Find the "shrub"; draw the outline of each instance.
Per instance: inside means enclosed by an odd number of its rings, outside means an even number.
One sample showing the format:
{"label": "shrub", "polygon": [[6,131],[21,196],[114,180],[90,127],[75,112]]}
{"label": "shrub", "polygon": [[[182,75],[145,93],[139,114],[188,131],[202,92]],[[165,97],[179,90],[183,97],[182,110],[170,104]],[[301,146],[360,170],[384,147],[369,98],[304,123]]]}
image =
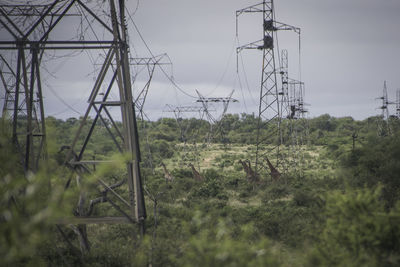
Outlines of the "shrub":
{"label": "shrub", "polygon": [[326,208],[326,214],[327,218],[324,229],[316,246],[314,251],[309,258],[309,262],[321,266],[399,266],[400,262],[400,228],[399,224],[400,214],[400,202],[396,207],[389,211],[385,211],[384,204],[380,199],[382,189],[379,187],[374,190],[369,189],[355,190],[348,189],[346,193],[336,192],[329,195],[327,199]]}

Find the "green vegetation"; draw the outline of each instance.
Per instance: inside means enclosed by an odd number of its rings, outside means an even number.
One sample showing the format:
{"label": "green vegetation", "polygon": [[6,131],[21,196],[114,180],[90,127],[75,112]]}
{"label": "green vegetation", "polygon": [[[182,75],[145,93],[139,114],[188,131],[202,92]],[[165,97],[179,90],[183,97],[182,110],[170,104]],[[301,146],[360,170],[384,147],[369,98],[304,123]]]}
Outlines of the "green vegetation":
{"label": "green vegetation", "polygon": [[[88,225],[87,231],[91,245],[91,252],[82,256],[74,226],[63,226],[61,231],[55,223],[58,219],[72,215],[79,195],[75,182],[71,182],[70,189],[64,192],[63,187],[73,175],[63,164],[64,155],[60,151],[61,146],[71,144],[74,133],[79,125],[80,119],[59,120],[51,117],[47,118],[49,161],[35,174],[24,175],[16,153],[10,143],[9,128],[4,121],[0,128],[0,266],[265,266],[400,266],[400,122],[392,117],[392,136],[378,137],[376,127],[379,117],[356,121],[349,117],[337,118],[326,115],[307,120],[309,137],[301,148],[301,169],[291,170],[283,175],[279,181],[273,182],[266,172],[261,174],[261,183],[250,184],[239,160],[254,159],[257,121],[254,115],[227,115],[222,122],[224,137],[217,131],[213,145],[202,144],[210,126],[204,120],[190,119],[179,122],[186,128],[186,146],[182,142],[182,136],[175,120],[166,118],[153,122],[139,122],[142,154],[142,172],[146,194],[148,217],[146,221],[146,235],[141,239],[137,227],[130,224],[102,225]],[[123,160],[120,156],[114,165],[101,166],[81,181],[81,186],[89,194],[96,191],[96,181],[99,176],[111,185],[124,177]],[[104,126],[99,123],[84,157],[100,159],[112,156],[116,149]],[[107,202],[94,207],[93,214],[118,214]],[[188,163],[192,163],[204,178],[202,182],[194,179]],[[161,165],[162,161],[175,179],[166,183]],[[268,136],[274,129],[263,129],[263,135]],[[63,235],[67,236],[71,243],[66,243]],[[353,148],[353,133],[357,133]],[[121,186],[119,193],[125,194]]]}

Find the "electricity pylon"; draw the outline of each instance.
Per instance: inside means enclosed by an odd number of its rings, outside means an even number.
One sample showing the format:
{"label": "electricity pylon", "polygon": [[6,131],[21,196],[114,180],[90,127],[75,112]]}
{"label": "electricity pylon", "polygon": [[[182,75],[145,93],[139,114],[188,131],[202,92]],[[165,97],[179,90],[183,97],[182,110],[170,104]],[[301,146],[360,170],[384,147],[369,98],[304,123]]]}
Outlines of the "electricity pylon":
{"label": "electricity pylon", "polygon": [[181,123],[183,122],[182,114],[185,113],[197,113],[201,116],[204,111],[203,107],[197,106],[178,106],[166,105],[166,109],[163,111],[168,112],[172,112],[179,127],[180,131],[180,138],[181,140],[185,145],[188,140],[187,133],[189,124],[185,126]]}
{"label": "electricity pylon", "polygon": [[[289,94],[289,76],[288,69],[289,65],[288,58],[288,50],[281,50],[281,68],[280,72],[281,78],[281,88],[278,93],[280,102],[281,121],[280,142],[281,144],[285,144],[286,149],[286,155],[283,156],[281,164],[284,171],[294,170],[297,166],[297,157],[298,151],[297,134],[294,128],[294,120],[296,115],[296,111],[293,104],[290,101],[293,96]],[[285,153],[283,150],[282,153]]]}
{"label": "electricity pylon", "polygon": [[[80,0],[56,0],[48,4],[0,5],[0,29],[9,39],[5,41],[0,41],[1,63],[0,77],[6,93],[3,112],[11,116],[13,127],[13,142],[20,155],[25,171],[37,171],[41,158],[46,156],[46,134],[41,72],[43,55],[47,52],[55,54],[59,51],[97,51],[104,52],[105,56],[103,64],[98,72],[88,100],[88,106],[84,115],[81,119],[81,123],[73,138],[72,144],[63,147],[67,152],[65,163],[75,170],[78,183],[85,178],[85,174],[91,169],[86,166],[103,163],[107,165],[107,161],[85,160],[85,152],[97,125],[101,121],[120,152],[127,156],[126,165],[127,171],[125,179],[110,185],[104,177],[98,177],[99,194],[89,195],[82,191],[73,218],[59,221],[66,224],[77,223],[80,237],[82,251],[90,250],[86,234],[86,223],[137,223],[143,233],[146,214],[139,163],[140,155],[135,106],[132,95],[127,28],[125,17],[125,0],[110,0],[108,4],[102,3],[104,9],[97,13],[95,9],[98,5]],[[64,32],[72,25],[64,25],[62,35],[57,30],[66,19],[77,15],[81,24],[86,20],[90,26],[81,28],[101,29],[103,39],[98,41],[96,33],[91,35],[83,33],[73,39]],[[107,203],[119,213],[121,217],[109,216],[92,216],[94,206],[101,203]],[[108,108],[117,106],[121,109],[122,129],[118,127]],[[116,189],[127,183],[127,199]],[[116,101],[110,101],[110,94],[118,96]],[[89,120],[89,114],[94,114],[93,120]],[[100,93],[100,88],[107,88],[104,92]],[[113,89],[118,93],[112,94]]]}
{"label": "electricity pylon", "polygon": [[[210,125],[209,132],[206,138],[207,144],[211,143],[214,137],[216,132],[219,130],[221,134],[222,139],[223,143],[225,139],[225,134],[222,128],[222,121],[224,117],[231,102],[237,102],[239,101],[231,97],[235,91],[233,91],[226,97],[204,97],[196,90],[199,97],[196,101],[197,103],[201,103],[203,107],[203,110],[207,118]],[[215,103],[223,103],[223,110],[220,116],[216,118],[210,112],[210,104]]]}
{"label": "electricity pylon", "polygon": [[377,99],[383,100],[382,101],[382,105],[378,108],[381,109],[381,117],[379,121],[378,122],[378,135],[381,136],[386,136],[391,135],[391,131],[389,119],[389,105],[395,103],[389,102],[388,98],[387,87],[386,81],[384,81],[382,96]]}
{"label": "electricity pylon", "polygon": [[[261,81],[260,98],[258,116],[258,124],[256,148],[256,170],[258,174],[262,169],[269,169],[266,160],[269,155],[275,166],[279,166],[282,162],[280,152],[280,146],[282,143],[281,123],[282,115],[278,91],[276,62],[275,55],[275,47],[277,31],[282,30],[289,30],[300,34],[300,29],[290,25],[278,22],[275,20],[273,0],[265,0],[261,3],[236,11],[236,21],[241,14],[248,13],[261,13],[263,17],[263,39],[241,46],[237,48],[237,54],[244,49],[254,49],[261,50],[263,55]],[[238,34],[238,25],[236,22],[237,36]]]}
{"label": "electricity pylon", "polygon": [[300,166],[302,155],[302,147],[305,143],[307,132],[307,127],[305,119],[305,115],[307,112],[304,107],[304,83],[290,78],[288,71],[289,64],[288,51],[283,49],[281,52],[281,66],[280,70],[281,80],[281,89],[278,93],[280,102],[281,109],[280,107],[282,121],[281,126],[281,142],[286,145],[286,154],[282,159],[282,166],[285,171],[293,170],[298,171]]}
{"label": "electricity pylon", "polygon": [[195,162],[199,169],[200,165],[199,158],[200,158],[199,151],[196,142],[198,135],[193,135],[189,136],[188,131],[192,125],[188,119],[186,124],[184,124],[183,114],[186,113],[192,114],[194,113],[198,113],[201,119],[204,115],[204,110],[203,106],[194,106],[196,105],[188,106],[178,106],[166,105],[165,112],[171,112],[173,113],[178,126],[180,130],[180,137],[182,144],[179,148],[181,155],[181,166],[187,165],[188,162]]}
{"label": "electricity pylon", "polygon": [[400,89],[397,89],[396,92],[396,114],[397,118],[399,118],[400,120]]}

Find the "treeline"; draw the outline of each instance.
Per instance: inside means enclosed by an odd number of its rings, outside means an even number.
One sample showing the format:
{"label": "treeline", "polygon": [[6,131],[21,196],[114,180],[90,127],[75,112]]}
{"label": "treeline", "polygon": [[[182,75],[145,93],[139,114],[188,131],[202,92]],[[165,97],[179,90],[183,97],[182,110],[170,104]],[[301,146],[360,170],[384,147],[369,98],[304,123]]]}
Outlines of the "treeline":
{"label": "treeline", "polygon": [[[176,120],[172,118],[162,118],[155,121],[138,121],[141,149],[144,154],[151,150],[155,157],[169,158],[173,156],[176,144],[185,142],[189,144],[204,144],[210,140],[212,143],[252,145],[256,144],[257,137],[258,119],[254,114],[227,114],[221,121],[213,125],[205,120],[193,118]],[[293,120],[291,126],[288,119],[284,119],[281,123],[283,135],[282,142],[288,146],[292,140],[288,133],[296,131],[296,142],[301,145],[313,145],[326,146],[334,156],[339,157],[349,150],[349,146],[354,142],[356,146],[365,143],[368,138],[378,135],[378,125],[386,123],[379,116],[371,117],[361,121],[357,121],[350,117],[335,118],[327,114],[308,119]],[[70,144],[81,122],[81,119],[71,118],[64,120],[48,117],[46,121],[50,140],[59,147]],[[89,155],[96,156],[109,155],[116,152],[116,148],[103,123],[99,120],[87,149]],[[266,143],[274,144],[278,143],[277,132],[277,121],[272,121],[261,129],[261,139]],[[396,118],[391,118],[390,125],[394,133],[400,129],[400,120]],[[84,128],[83,132],[87,132],[93,120],[89,119]],[[84,134],[78,139],[81,144],[84,140]],[[111,123],[105,119],[108,127],[112,130]],[[116,125],[121,129],[122,124],[117,121]],[[118,138],[114,130],[114,135]],[[289,131],[290,126],[293,130]]]}

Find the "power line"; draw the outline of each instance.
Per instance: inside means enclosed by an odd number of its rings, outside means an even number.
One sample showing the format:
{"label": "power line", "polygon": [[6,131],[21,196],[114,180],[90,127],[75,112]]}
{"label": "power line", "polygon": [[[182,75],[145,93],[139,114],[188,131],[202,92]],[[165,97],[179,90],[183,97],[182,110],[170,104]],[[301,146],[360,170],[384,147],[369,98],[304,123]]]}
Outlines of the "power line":
{"label": "power line", "polygon": [[[169,76],[161,65],[157,65],[170,82],[174,85],[175,88],[185,95],[195,99],[197,99],[197,97],[190,94],[186,92]],[[136,24],[133,20],[131,15],[127,9],[126,10],[126,11],[134,27],[143,43],[148,51],[153,58],[154,56],[154,55],[149,47],[147,43],[144,39],[141,33]]]}
{"label": "power line", "polygon": [[80,115],[83,115],[80,112],[75,109],[61,98],[53,89],[51,86],[47,86],[48,90],[49,88],[50,90],[57,99],[61,102],[67,107],[71,110],[75,112]]}

